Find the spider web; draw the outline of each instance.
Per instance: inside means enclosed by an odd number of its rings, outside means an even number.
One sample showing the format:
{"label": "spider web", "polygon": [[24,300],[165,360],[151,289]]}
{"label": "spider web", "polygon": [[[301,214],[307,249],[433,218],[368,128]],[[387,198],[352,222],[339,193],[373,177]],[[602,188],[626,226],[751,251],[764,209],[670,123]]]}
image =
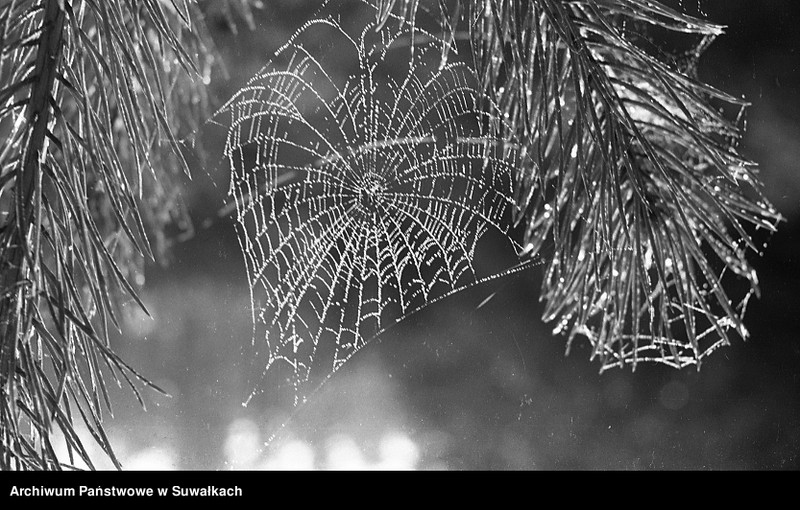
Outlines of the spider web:
{"label": "spider web", "polygon": [[[321,17],[305,24],[275,56],[222,110],[231,116],[225,149],[231,169],[231,195],[235,201],[237,229],[248,272],[254,323],[254,359],[260,368],[259,383],[245,403],[264,390],[263,379],[278,365],[284,365],[284,381],[292,387],[296,405],[378,334],[419,309],[472,285],[512,271],[483,275],[475,261],[476,245],[489,230],[506,236],[516,210],[512,187],[513,149],[493,138],[495,115],[471,68],[463,62],[443,60],[441,39],[392,16],[377,26],[374,14],[356,37],[333,17]],[[521,248],[508,238],[517,254]]]}

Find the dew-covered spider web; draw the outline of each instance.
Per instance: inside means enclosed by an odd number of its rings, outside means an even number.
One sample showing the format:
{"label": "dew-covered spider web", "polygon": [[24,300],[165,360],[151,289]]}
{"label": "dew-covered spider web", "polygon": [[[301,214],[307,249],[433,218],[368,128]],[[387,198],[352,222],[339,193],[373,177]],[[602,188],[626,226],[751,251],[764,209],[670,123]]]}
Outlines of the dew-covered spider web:
{"label": "dew-covered spider web", "polygon": [[235,202],[239,237],[246,262],[252,299],[254,327],[253,359],[263,370],[249,399],[267,389],[261,382],[271,371],[282,370],[281,383],[294,389],[295,405],[381,332],[419,309],[474,284],[520,268],[483,275],[474,258],[480,241],[489,231],[504,235],[515,256],[521,250],[507,235],[516,209],[512,190],[513,147],[492,137],[496,117],[470,66],[453,58],[443,60],[440,39],[393,16],[377,27],[374,12],[360,29],[345,28],[335,17],[321,17],[306,23],[260,72],[222,108],[230,116],[226,147],[231,170],[230,192]]}

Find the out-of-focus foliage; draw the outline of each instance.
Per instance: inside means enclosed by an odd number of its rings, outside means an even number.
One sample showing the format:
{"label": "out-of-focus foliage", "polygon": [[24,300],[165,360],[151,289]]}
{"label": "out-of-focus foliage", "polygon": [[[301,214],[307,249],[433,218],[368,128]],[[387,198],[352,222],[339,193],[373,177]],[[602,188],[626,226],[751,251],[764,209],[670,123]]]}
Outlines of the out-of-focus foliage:
{"label": "out-of-focus foliage", "polygon": [[[109,343],[109,331],[119,328],[119,302],[139,302],[134,289],[143,282],[142,263],[163,253],[169,245],[166,229],[188,229],[187,217],[178,199],[178,183],[189,171],[180,139],[207,116],[208,99],[204,90],[214,64],[214,50],[198,5],[187,0],[133,2],[129,0],[1,0],[0,5],[0,278],[0,464],[3,469],[57,469],[74,464],[77,458],[90,467],[92,463],[74,427],[82,421],[109,456],[115,459],[102,425],[104,414],[112,409],[106,383],[129,384],[138,397],[138,387],[149,383],[115,354]],[[68,443],[68,458],[58,458],[51,440],[56,431]],[[226,6],[238,5],[236,12],[247,19],[249,2],[224,2]]]}

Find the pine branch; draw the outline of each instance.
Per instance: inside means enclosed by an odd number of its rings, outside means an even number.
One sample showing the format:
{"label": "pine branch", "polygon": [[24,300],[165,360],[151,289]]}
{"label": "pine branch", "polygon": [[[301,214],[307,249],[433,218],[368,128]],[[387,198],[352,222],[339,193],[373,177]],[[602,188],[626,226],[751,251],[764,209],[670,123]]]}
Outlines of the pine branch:
{"label": "pine branch", "polygon": [[[729,344],[732,336],[748,337],[742,319],[750,295],[758,293],[757,276],[747,260],[748,251],[756,251],[747,227],[774,230],[780,216],[761,194],[756,165],[738,153],[739,126],[720,113],[720,107],[743,109],[744,103],[697,80],[691,65],[682,70],[645,51],[648,32],[658,30],[699,38],[691,59],[696,62],[704,48],[723,31],[722,27],[688,16],[653,0],[488,0],[484,2],[458,2],[472,37],[475,58],[486,90],[502,110],[502,138],[516,140],[521,149],[515,193],[527,252],[549,258],[542,295],[547,304],[544,320],[558,322],[555,331],[569,334],[569,344],[578,336],[587,337],[604,368],[652,360],[678,367],[699,363],[720,346]],[[453,5],[391,0],[380,3],[384,12],[414,17],[426,9],[445,21]],[[737,302],[726,289],[734,277],[746,281],[751,289]]]}
{"label": "pine branch", "polygon": [[[29,128],[26,138],[21,141],[26,147],[14,170],[17,183],[14,200],[16,207],[11,211],[3,233],[3,263],[1,277],[3,293],[0,303],[0,316],[3,320],[0,341],[0,382],[3,400],[17,392],[14,386],[14,372],[19,369],[17,361],[18,342],[24,338],[24,331],[30,328],[33,314],[31,303],[35,302],[40,283],[37,278],[39,271],[39,252],[42,203],[40,162],[46,150],[48,127],[51,117],[50,103],[52,99],[57,67],[61,56],[64,22],[64,11],[55,0],[45,3],[34,61],[32,85],[25,106]],[[49,402],[37,401],[36,405],[41,405],[39,414],[46,419],[35,424],[40,430],[48,428]],[[8,456],[4,455],[2,466],[10,465]],[[15,440],[4,433],[3,442]]]}
{"label": "pine branch", "polygon": [[[122,327],[117,305],[123,298],[143,305],[136,292],[144,261],[162,253],[167,246],[151,245],[150,238],[164,239],[162,231],[168,223],[185,221],[178,197],[180,177],[188,172],[180,130],[192,131],[207,114],[209,102],[204,89],[214,63],[213,47],[196,4],[187,0],[131,2],[124,0],[0,0],[0,212],[0,419],[0,469],[60,469],[80,462],[93,468],[93,461],[77,430],[80,422],[114,464],[120,468],[103,427],[103,418],[112,409],[107,382],[128,386],[143,405],[142,387],[155,387],[119,357],[110,346],[110,333]],[[66,446],[66,459],[57,454],[56,438]]]}
{"label": "pine branch", "polygon": [[[26,247],[29,243],[26,230],[27,225],[40,225],[38,214],[41,209],[41,175],[39,164],[45,148],[46,136],[51,116],[50,106],[63,36],[64,12],[56,0],[51,0],[46,3],[35,60],[34,81],[27,103],[27,120],[31,127],[29,138],[20,167],[16,171],[16,180],[21,184],[16,187],[16,208],[12,214],[16,214],[17,219],[8,221],[9,229],[4,233],[9,242],[5,244],[7,269],[2,272],[3,282],[1,289],[12,289],[17,282],[26,281],[29,269],[36,273],[37,252],[27,253]],[[0,316],[8,317],[0,343],[0,384],[4,385],[13,372],[17,338],[30,321],[26,308],[28,289],[26,285],[22,285],[12,292],[5,292],[5,297],[0,304]],[[35,293],[36,283],[30,282],[32,293]],[[27,269],[29,261],[32,267]]]}

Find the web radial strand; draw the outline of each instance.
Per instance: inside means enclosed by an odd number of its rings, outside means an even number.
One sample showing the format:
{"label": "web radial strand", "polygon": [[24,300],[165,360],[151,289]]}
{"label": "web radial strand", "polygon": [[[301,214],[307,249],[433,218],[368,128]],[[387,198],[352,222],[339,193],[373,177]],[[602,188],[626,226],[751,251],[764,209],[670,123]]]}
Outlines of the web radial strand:
{"label": "web radial strand", "polygon": [[410,52],[411,25],[394,18],[367,27],[355,37],[330,17],[309,22],[222,110],[231,116],[226,148],[231,170],[231,194],[236,203],[238,230],[249,277],[256,334],[253,347],[261,368],[255,394],[264,391],[263,378],[274,369],[287,367],[297,403],[379,333],[414,311],[485,278],[475,264],[476,245],[489,229],[506,235],[514,209],[510,153],[490,133],[494,116],[469,65],[452,60],[441,62],[441,47],[430,33]]}

